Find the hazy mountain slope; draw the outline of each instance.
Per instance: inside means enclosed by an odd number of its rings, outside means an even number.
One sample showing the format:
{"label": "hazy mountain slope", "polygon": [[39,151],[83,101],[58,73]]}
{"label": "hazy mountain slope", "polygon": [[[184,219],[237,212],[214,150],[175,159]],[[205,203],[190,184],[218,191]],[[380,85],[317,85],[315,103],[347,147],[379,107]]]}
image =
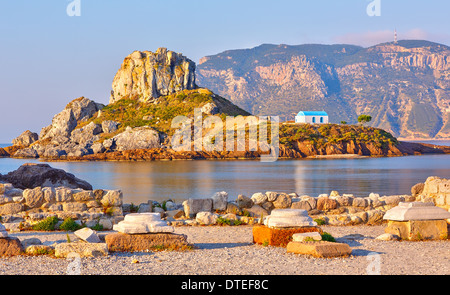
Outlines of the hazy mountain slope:
{"label": "hazy mountain slope", "polygon": [[359,114],[370,114],[373,118],[371,125],[382,128],[400,137],[410,137],[439,138],[450,137],[450,48],[444,45],[418,40],[410,40],[382,44],[367,48],[350,45],[302,45],[294,46],[265,44],[251,49],[233,50],[202,58],[197,68],[197,85],[206,87],[223,96],[255,115],[279,115],[286,119],[292,119],[299,110],[324,110],[329,113],[331,122],[337,123],[341,121],[354,122]]}

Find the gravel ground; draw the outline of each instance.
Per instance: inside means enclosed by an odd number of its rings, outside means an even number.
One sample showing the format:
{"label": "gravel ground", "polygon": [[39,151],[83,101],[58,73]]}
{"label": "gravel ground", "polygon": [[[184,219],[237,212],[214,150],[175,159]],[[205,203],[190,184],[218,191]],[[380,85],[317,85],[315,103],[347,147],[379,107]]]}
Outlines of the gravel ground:
{"label": "gravel ground", "polygon": [[[353,249],[352,256],[345,258],[322,259],[287,253],[285,248],[257,245],[252,244],[252,226],[218,227],[220,226],[196,227],[183,226],[174,228],[176,233],[187,234],[189,242],[195,245],[196,249],[182,252],[168,251],[141,253],[116,253],[100,258],[81,258],[81,274],[110,275],[133,275],[137,274],[156,275],[299,275],[364,275],[371,271],[378,272],[383,275],[450,275],[450,240],[417,242],[379,241],[374,239],[384,232],[384,226],[352,226],[344,227],[322,226],[323,230],[333,235],[338,242],[348,243]],[[71,260],[44,256],[16,256],[0,259],[0,274],[16,275],[57,274],[66,274]],[[57,232],[53,233],[22,232],[9,234],[22,240],[36,236],[43,242],[66,240],[66,233]],[[140,263],[131,263],[135,258]],[[373,257],[373,253],[379,254]]]}

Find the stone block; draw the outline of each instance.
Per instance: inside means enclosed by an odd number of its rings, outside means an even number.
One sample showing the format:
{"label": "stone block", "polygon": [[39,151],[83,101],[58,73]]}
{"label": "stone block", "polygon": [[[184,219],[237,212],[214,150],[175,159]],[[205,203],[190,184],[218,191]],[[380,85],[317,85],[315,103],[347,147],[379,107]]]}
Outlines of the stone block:
{"label": "stone block", "polygon": [[95,243],[75,242],[70,243],[60,243],[55,246],[55,257],[61,257],[65,258],[71,253],[75,253],[83,257],[93,257],[108,256],[108,247],[106,243]]}
{"label": "stone block", "polygon": [[267,197],[264,193],[258,192],[259,193],[254,193],[251,198],[254,204],[259,205],[260,205],[267,201],[268,198]]}
{"label": "stone block", "polygon": [[114,252],[137,252],[161,250],[167,249],[176,250],[183,250],[191,246],[187,241],[187,235],[168,233],[159,233],[137,234],[133,235],[120,233],[106,234],[105,240],[109,251]]}
{"label": "stone block", "polygon": [[90,228],[89,227],[85,227],[74,232],[75,236],[76,236],[82,240],[87,242],[90,243],[99,243],[101,242],[96,232]]}
{"label": "stone block", "polygon": [[43,204],[44,200],[44,194],[41,187],[37,187],[33,189],[25,189],[23,192],[23,196],[25,199],[25,204],[30,208],[35,208],[39,207]]}
{"label": "stone block", "polygon": [[87,191],[83,191],[73,194],[73,197],[74,201],[79,202],[85,202],[94,200],[94,195],[93,191],[85,190]]}
{"label": "stone block", "polygon": [[328,197],[319,197],[317,201],[317,209],[321,211],[326,211],[336,209],[338,206],[338,204],[336,200]]}
{"label": "stone block", "polygon": [[316,232],[310,232],[306,233],[299,233],[293,234],[292,239],[295,242],[302,242],[306,240],[312,239],[316,241],[318,241],[322,240],[322,237],[320,233]]}
{"label": "stone block", "polygon": [[204,225],[211,225],[216,224],[217,220],[219,216],[217,214],[209,212],[200,212],[196,214],[196,220],[199,224]]}
{"label": "stone block", "polygon": [[447,222],[444,220],[421,220],[399,221],[394,221],[390,220],[384,232],[396,235],[405,240],[426,240],[447,239],[448,233]]}
{"label": "stone block", "polygon": [[213,202],[213,210],[219,210],[221,211],[226,210],[228,201],[228,193],[224,192],[218,192],[214,194],[211,198]]}
{"label": "stone block", "polygon": [[6,237],[4,238],[0,238],[0,257],[7,256],[13,256],[22,254],[24,251],[23,247],[19,239],[14,237]]}
{"label": "stone block", "polygon": [[277,196],[276,200],[273,201],[273,206],[277,209],[281,209],[290,208],[290,207],[292,203],[292,199],[288,194],[282,193]]}
{"label": "stone block", "polygon": [[292,228],[281,229],[283,228],[270,228],[266,226],[257,225],[253,227],[252,231],[253,237],[253,242],[257,244],[261,244],[275,246],[279,246],[284,247],[292,240],[292,236],[297,233],[316,232],[323,233],[319,227],[315,226]]}
{"label": "stone block", "polygon": [[439,220],[446,219],[450,218],[450,213],[446,210],[442,208],[434,206],[434,203],[414,202],[406,203],[402,202],[396,207],[391,209],[386,212],[383,218],[386,220],[404,221],[413,220]]}
{"label": "stone block", "polygon": [[254,205],[252,200],[244,195],[238,195],[236,202],[239,207],[242,208],[250,208]]}
{"label": "stone block", "polygon": [[213,200],[209,198],[207,199],[193,199],[191,198],[183,202],[184,212],[185,210],[185,215],[191,218],[194,218],[197,213],[202,212],[211,212],[213,207]]}
{"label": "stone block", "polygon": [[9,204],[0,205],[0,216],[7,215],[12,215],[20,212],[24,210],[24,205],[19,203],[7,203]]}
{"label": "stone block", "polygon": [[288,243],[287,248],[287,253],[292,253],[305,255],[312,256],[318,258],[346,257],[352,253],[352,250],[348,244],[342,243],[337,243],[325,241],[319,241],[315,242],[292,242]]}

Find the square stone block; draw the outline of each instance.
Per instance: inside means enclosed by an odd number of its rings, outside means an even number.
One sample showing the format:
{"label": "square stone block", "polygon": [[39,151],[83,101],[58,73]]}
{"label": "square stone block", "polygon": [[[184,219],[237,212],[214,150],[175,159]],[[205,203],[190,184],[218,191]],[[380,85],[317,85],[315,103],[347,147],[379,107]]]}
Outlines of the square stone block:
{"label": "square stone block", "polygon": [[324,241],[310,242],[292,242],[288,243],[287,248],[287,253],[292,253],[299,254],[308,255],[319,258],[345,257],[349,256],[351,254],[352,250],[348,244],[343,243],[339,243]]}
{"label": "square stone block", "polygon": [[445,239],[448,237],[448,233],[447,222],[444,220],[411,220],[409,221],[389,221],[385,232],[397,235],[402,239],[407,240],[418,240],[429,239],[434,240],[441,239]]}
{"label": "square stone block", "polygon": [[187,241],[187,236],[182,234],[164,233],[135,234],[132,235],[120,233],[106,234],[105,240],[109,251],[114,252],[138,252],[160,250],[168,249],[177,250],[183,250],[190,246]]}
{"label": "square stone block", "polygon": [[253,227],[253,242],[259,244],[264,244],[272,246],[278,246],[285,247],[292,240],[292,236],[297,233],[315,232],[324,233],[319,227],[315,226],[292,228],[271,228],[264,226],[257,225]]}

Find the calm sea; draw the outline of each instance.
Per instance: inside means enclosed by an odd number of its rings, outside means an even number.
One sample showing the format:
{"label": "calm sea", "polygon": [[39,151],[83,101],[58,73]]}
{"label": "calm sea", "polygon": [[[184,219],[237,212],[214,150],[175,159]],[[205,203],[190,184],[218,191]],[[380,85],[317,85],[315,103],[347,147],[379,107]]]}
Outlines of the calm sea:
{"label": "calm sea", "polygon": [[[216,191],[227,191],[231,199],[235,199],[239,193],[249,196],[256,192],[274,191],[303,194],[314,196],[336,190],[342,193],[348,193],[363,197],[372,192],[382,195],[409,194],[411,186],[419,182],[424,182],[429,175],[450,178],[450,155],[428,155],[423,156],[394,157],[389,158],[285,160],[281,160],[273,163],[263,163],[257,160],[217,161],[206,160],[190,161],[117,162],[49,162],[52,167],[63,169],[92,184],[94,188],[113,189],[121,189],[124,193],[124,201],[137,204],[151,200],[161,201],[169,199],[180,201],[190,198],[210,198]],[[36,160],[2,158],[0,162],[0,173],[3,174],[16,169],[21,165],[28,162],[40,162]]]}

